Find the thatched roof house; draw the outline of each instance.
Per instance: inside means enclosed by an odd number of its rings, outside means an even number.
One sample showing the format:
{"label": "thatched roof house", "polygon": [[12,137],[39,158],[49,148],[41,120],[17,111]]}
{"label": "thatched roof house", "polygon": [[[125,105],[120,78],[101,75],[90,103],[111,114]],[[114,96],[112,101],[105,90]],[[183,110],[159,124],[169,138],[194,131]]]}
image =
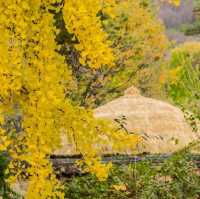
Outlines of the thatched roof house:
{"label": "thatched roof house", "polygon": [[[129,132],[133,132],[139,134],[144,138],[142,143],[139,145],[138,152],[140,153],[144,152],[155,153],[171,153],[177,150],[182,148],[192,141],[196,139],[195,133],[194,133],[189,125],[185,120],[184,115],[180,109],[168,103],[154,99],[141,96],[139,91],[136,88],[132,87],[126,90],[125,95],[110,102],[94,110],[94,114],[96,118],[103,118],[111,120],[114,122],[117,119],[121,118],[125,118],[125,127]],[[68,155],[77,154],[74,143],[69,143],[67,137],[63,135],[62,140],[62,147],[53,154],[58,155]]]}
{"label": "thatched roof house", "polygon": [[154,99],[148,98],[141,96],[139,92],[136,88],[133,87],[128,89],[125,93],[125,95],[106,104],[94,110],[95,116],[98,118],[106,118],[112,120],[122,117],[126,118],[126,122],[125,126],[130,132],[134,132],[140,134],[144,139],[143,144],[139,148],[139,152],[162,153],[170,153],[182,148],[196,138],[195,134],[185,120],[184,115],[180,109],[165,102]]}

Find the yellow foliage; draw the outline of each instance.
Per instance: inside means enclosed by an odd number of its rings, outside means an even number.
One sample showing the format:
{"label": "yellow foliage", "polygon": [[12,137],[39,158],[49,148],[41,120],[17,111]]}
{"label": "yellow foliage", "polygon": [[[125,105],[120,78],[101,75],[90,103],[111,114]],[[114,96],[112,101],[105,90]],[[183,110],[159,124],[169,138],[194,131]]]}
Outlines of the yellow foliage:
{"label": "yellow foliage", "polygon": [[169,2],[170,3],[176,6],[179,6],[181,2],[181,0],[168,0]]}
{"label": "yellow foliage", "polygon": [[118,191],[126,191],[127,189],[125,184],[117,184],[112,186],[114,187],[113,188]]}
{"label": "yellow foliage", "polygon": [[105,29],[109,34],[114,46],[114,53],[117,58],[118,68],[113,68],[113,72],[110,79],[109,77],[104,90],[114,90],[105,97],[107,101],[114,98],[122,93],[121,91],[134,84],[148,95],[155,95],[160,94],[160,89],[157,82],[159,81],[159,66],[164,57],[165,56],[169,46],[169,42],[165,32],[165,28],[161,21],[157,17],[151,8],[151,4],[144,6],[143,1],[141,0],[134,1],[130,0],[125,0],[123,1],[118,1],[115,7],[115,11],[116,15],[114,19],[110,18],[103,20],[103,22]]}
{"label": "yellow foliage", "polygon": [[[29,183],[25,198],[30,199],[64,198],[63,187],[61,183],[56,178],[51,164],[48,159],[50,154],[60,146],[60,140],[61,134],[64,128],[67,136],[73,139],[76,144],[77,150],[83,155],[84,161],[87,170],[97,175],[100,180],[106,180],[111,164],[105,165],[100,163],[99,155],[104,152],[105,146],[111,146],[113,152],[132,151],[140,140],[137,136],[129,135],[125,132],[117,129],[107,121],[101,120],[95,120],[91,111],[78,107],[72,105],[66,95],[73,82],[71,73],[66,65],[63,58],[56,51],[58,47],[55,42],[55,32],[57,31],[53,25],[53,15],[48,11],[54,9],[51,5],[59,1],[53,0],[18,0],[14,1],[10,0],[5,1],[0,0],[0,104],[0,151],[7,150],[11,158],[11,162],[7,171],[10,176],[10,181],[15,180],[22,180],[26,179]],[[93,0],[66,0],[64,5],[63,12],[66,27],[74,36],[78,41],[75,47],[80,54],[80,63],[95,69],[105,65],[114,67],[115,57],[111,47],[112,43],[107,39],[107,35],[102,28],[101,21],[97,14],[103,9],[111,15],[115,16],[114,9],[115,1],[111,0],[107,1]],[[13,138],[6,129],[6,117],[16,116],[14,114],[20,114],[22,119],[20,132]],[[139,10],[135,14],[135,18],[143,16],[141,24],[147,19],[146,14],[140,9],[139,4],[132,1],[133,7],[136,6]],[[135,31],[135,35],[139,34],[136,29],[136,24],[131,22],[126,26]],[[148,24],[150,32],[155,32],[156,23],[152,26]],[[156,41],[152,39],[151,43],[153,46]],[[162,38],[156,38],[162,44]],[[141,32],[146,31],[145,25]],[[122,7],[127,5],[122,2]],[[14,127],[11,131],[15,131]]]}
{"label": "yellow foliage", "polygon": [[179,6],[181,2],[181,0],[161,0],[161,1],[170,3],[171,4],[175,6]]}
{"label": "yellow foliage", "polygon": [[[75,45],[76,50],[80,53],[80,58],[79,60],[82,65],[87,65],[92,68],[99,68],[105,65],[109,66],[113,66],[115,59],[111,47],[110,49],[111,43],[107,39],[107,34],[103,31],[101,22],[100,17],[97,16],[98,12],[102,9],[102,2],[99,0],[69,0],[71,1],[66,0],[64,5],[63,12],[65,23],[67,30],[75,36],[78,40],[78,44]],[[110,8],[106,5],[107,10]]]}
{"label": "yellow foliage", "polygon": [[117,12],[119,16],[123,14],[127,16],[127,20],[121,25],[120,34],[123,35],[128,35],[133,41],[133,46],[127,50],[122,51],[118,52],[117,57],[123,57],[120,59],[127,60],[128,63],[126,63],[128,66],[139,65],[139,63],[133,63],[130,58],[137,57],[141,60],[141,57],[147,59],[146,62],[154,61],[158,59],[163,57],[166,50],[168,46],[168,41],[166,35],[164,34],[165,30],[161,22],[157,19],[155,17],[152,12],[142,6],[140,0],[134,1],[130,0],[126,0],[120,2],[117,6]]}
{"label": "yellow foliage", "polygon": [[181,66],[170,70],[168,74],[170,81],[172,84],[177,82],[179,79],[179,75],[181,70]]}
{"label": "yellow foliage", "polygon": [[200,42],[190,41],[192,42],[186,42],[172,50],[172,54],[182,54],[180,53],[186,54],[190,56],[194,56],[199,54],[200,50]]}
{"label": "yellow foliage", "polygon": [[175,84],[179,81],[181,81],[180,78],[181,77],[183,68],[188,65],[188,61],[194,62],[195,65],[195,60],[199,57],[200,49],[200,42],[186,42],[182,44],[171,50],[171,59],[169,64],[169,68],[165,68],[162,73],[160,78],[160,82],[163,84],[167,82],[170,82],[171,84]]}
{"label": "yellow foliage", "polygon": [[[49,9],[53,9],[52,5],[56,0],[19,0],[15,1],[9,0],[6,1],[0,0],[0,83],[0,151],[7,150],[12,159],[7,172],[10,174],[10,181],[28,179],[28,188],[25,198],[30,199],[64,198],[62,185],[56,178],[51,164],[48,159],[49,155],[60,146],[60,140],[61,134],[64,128],[67,136],[73,138],[79,152],[83,155],[85,163],[89,171],[96,174],[100,180],[106,179],[111,164],[104,165],[99,162],[98,156],[102,153],[105,146],[111,144],[114,151],[123,151],[127,149],[133,150],[139,138],[133,135],[129,135],[125,132],[116,129],[113,125],[106,121],[99,121],[94,119],[92,112],[83,108],[73,106],[67,98],[66,100],[66,94],[72,83],[71,73],[64,62],[64,58],[59,55],[56,51],[58,47],[55,42],[55,34],[56,30],[53,25],[53,15],[49,13]],[[101,5],[96,1],[72,1],[66,1],[64,12],[66,23],[71,31],[76,35],[80,43],[76,46],[80,51],[83,62],[89,64],[90,67],[98,68],[102,65],[113,65],[114,57],[105,33],[102,30],[99,19],[96,15]],[[4,127],[6,124],[5,118],[16,114],[20,114],[22,118],[20,133],[19,131],[14,139],[9,134]],[[22,165],[26,162],[26,166]]]}
{"label": "yellow foliage", "polygon": [[79,162],[80,167],[81,166],[85,164],[88,166],[84,169],[82,170],[85,172],[89,172],[96,175],[100,182],[101,181],[105,181],[107,179],[109,171],[112,166],[112,163],[106,164],[108,165],[103,165],[100,163],[100,159],[98,158],[92,158],[91,160],[91,157],[86,157],[84,160],[84,162],[82,161]]}

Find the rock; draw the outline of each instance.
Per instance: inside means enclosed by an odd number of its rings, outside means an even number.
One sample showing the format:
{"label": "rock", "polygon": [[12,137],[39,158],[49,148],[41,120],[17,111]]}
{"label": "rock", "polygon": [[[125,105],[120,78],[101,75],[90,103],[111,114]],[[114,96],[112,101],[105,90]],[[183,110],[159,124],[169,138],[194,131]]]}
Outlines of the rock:
{"label": "rock", "polygon": [[154,99],[141,96],[136,88],[132,87],[125,91],[125,95],[106,104],[94,110],[95,117],[108,119],[113,121],[118,118],[122,117],[126,118],[126,124],[125,126],[129,132],[133,132],[139,134],[143,137],[143,141],[138,148],[139,152],[160,153],[171,153],[182,148],[192,141],[196,139],[195,134],[185,120],[184,115],[180,109],[168,103]]}

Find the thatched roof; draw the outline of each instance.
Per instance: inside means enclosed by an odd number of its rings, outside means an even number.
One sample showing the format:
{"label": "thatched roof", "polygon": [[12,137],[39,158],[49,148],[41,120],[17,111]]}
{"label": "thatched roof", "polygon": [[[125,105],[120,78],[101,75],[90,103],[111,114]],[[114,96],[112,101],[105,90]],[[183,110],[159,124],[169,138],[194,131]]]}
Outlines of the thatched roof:
{"label": "thatched roof", "polygon": [[114,120],[123,116],[126,118],[126,123],[125,127],[129,130],[128,131],[140,134],[144,139],[143,144],[141,144],[139,148],[139,152],[164,153],[170,153],[182,148],[196,138],[191,128],[185,120],[184,115],[180,109],[168,103],[154,99],[148,98],[141,96],[139,92],[136,88],[133,87],[128,89],[125,93],[125,95],[102,106],[94,110],[95,116],[98,118],[106,118],[114,121]]}
{"label": "thatched roof", "polygon": [[[139,145],[138,152],[163,153],[170,153],[182,148],[192,141],[196,139],[195,133],[193,132],[191,128],[185,120],[184,115],[180,109],[168,103],[154,99],[141,96],[139,91],[136,88],[132,87],[125,91],[125,95],[106,104],[94,110],[94,114],[96,118],[103,118],[108,119],[114,121],[122,117],[126,119],[125,123],[125,128],[130,132],[136,133],[140,135],[144,138],[142,143]],[[67,137],[63,135],[62,138],[62,147],[53,154],[58,155],[68,155],[77,154],[75,144],[69,143]]]}

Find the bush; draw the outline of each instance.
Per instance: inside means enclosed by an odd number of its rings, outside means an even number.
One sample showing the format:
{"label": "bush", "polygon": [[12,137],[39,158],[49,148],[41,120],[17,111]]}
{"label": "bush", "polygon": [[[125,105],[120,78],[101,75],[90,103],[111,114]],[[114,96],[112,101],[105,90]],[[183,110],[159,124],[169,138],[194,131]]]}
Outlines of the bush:
{"label": "bush", "polygon": [[175,48],[171,53],[171,57],[169,62],[168,75],[168,79],[166,84],[168,88],[169,95],[173,101],[175,103],[181,107],[185,110],[193,113],[196,119],[200,119],[200,96],[199,92],[200,88],[200,83],[199,79],[200,75],[200,61],[199,57],[200,51],[200,42],[187,42]]}
{"label": "bush", "polygon": [[5,172],[8,164],[8,159],[6,155],[4,154],[0,154],[0,198],[2,197],[4,199],[19,199],[20,197],[19,195],[12,190],[8,184],[7,185],[6,178],[8,177]]}
{"label": "bush", "polygon": [[165,161],[162,165],[158,166],[153,165],[153,163],[149,161],[145,161],[137,163],[127,166],[115,166],[109,176],[108,180],[103,182],[99,182],[94,176],[90,175],[86,175],[79,177],[75,177],[67,182],[66,183],[65,193],[65,197],[71,199],[129,199],[127,198],[134,199],[134,198],[141,199],[193,199],[198,198],[200,191],[200,178],[197,172],[196,167],[191,160],[191,154],[185,150],[174,155],[170,158]]}
{"label": "bush", "polygon": [[199,21],[195,21],[194,23],[189,24],[185,24],[180,27],[182,28],[180,28],[183,33],[188,36],[193,35],[199,35],[200,33],[200,23]]}

